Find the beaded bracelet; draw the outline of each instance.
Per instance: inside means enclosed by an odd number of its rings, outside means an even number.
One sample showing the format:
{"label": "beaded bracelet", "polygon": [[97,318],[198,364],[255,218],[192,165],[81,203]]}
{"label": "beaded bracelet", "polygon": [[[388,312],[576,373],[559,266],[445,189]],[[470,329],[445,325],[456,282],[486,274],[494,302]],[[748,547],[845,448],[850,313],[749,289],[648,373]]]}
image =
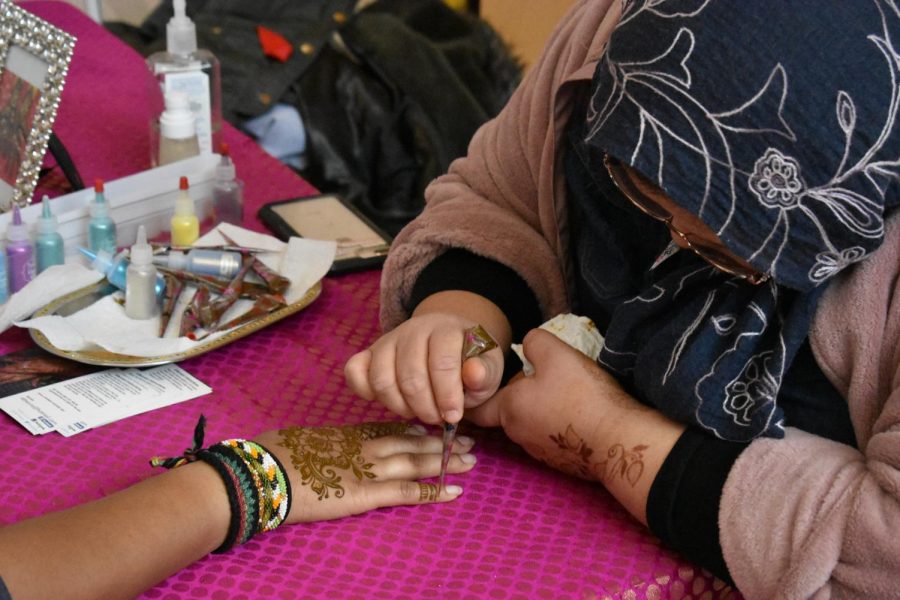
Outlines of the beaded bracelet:
{"label": "beaded bracelet", "polygon": [[149,463],[155,467],[174,468],[199,460],[212,466],[224,481],[231,511],[229,528],[224,541],[213,553],[221,553],[252,538],[256,533],[270,531],[280,525],[289,513],[291,502],[291,487],[284,468],[276,456],[256,442],[240,439],[224,440],[206,449],[202,449],[206,417],[201,415],[194,432],[194,444],[181,456],[169,458],[153,457]]}

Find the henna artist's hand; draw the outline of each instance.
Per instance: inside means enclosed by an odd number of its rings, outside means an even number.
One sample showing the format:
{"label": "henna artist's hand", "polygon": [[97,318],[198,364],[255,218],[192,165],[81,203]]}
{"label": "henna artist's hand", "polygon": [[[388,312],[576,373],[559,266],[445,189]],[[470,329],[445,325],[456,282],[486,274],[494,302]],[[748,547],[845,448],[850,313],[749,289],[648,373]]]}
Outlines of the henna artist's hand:
{"label": "henna artist's hand", "polygon": [[546,331],[538,329],[529,332],[524,341],[524,350],[536,373],[530,376],[518,375],[488,401],[478,408],[467,411],[466,417],[480,426],[502,426],[508,436],[535,457],[571,474],[574,470],[567,452],[561,450],[553,439],[573,426],[580,430],[582,435],[592,434],[601,423],[613,417],[616,406],[625,403],[636,403],[609,374],[583,354]]}
{"label": "henna artist's hand", "polygon": [[[422,426],[396,422],[387,422],[333,427],[295,427],[267,432],[254,439],[277,456],[290,479],[293,500],[286,523],[308,522],[340,518],[382,507],[447,501],[455,499],[463,490],[457,486],[447,486],[439,498],[436,484],[416,481],[437,476],[440,470],[442,438],[426,435]],[[464,473],[475,465],[475,456],[469,453],[474,443],[471,438],[458,437],[448,468],[449,473]]]}
{"label": "henna artist's hand", "polygon": [[597,364],[550,333],[538,329],[530,331],[524,341],[524,352],[536,371],[530,376],[518,375],[487,402],[466,414],[472,421],[483,426],[502,426],[508,436],[534,457],[564,472],[586,479],[602,482],[633,516],[646,524],[646,499],[657,472],[684,429],[683,425],[673,422],[656,410],[642,404],[623,390],[616,380]]}
{"label": "henna artist's hand", "polygon": [[[381,337],[370,348],[352,356],[345,366],[345,374],[348,385],[358,395],[369,400],[377,400],[393,412],[406,418],[416,417],[425,423],[434,424],[444,421],[455,423],[462,417],[463,409],[481,404],[497,390],[503,373],[503,352],[497,348],[463,361],[461,357],[465,331],[479,322],[447,312],[429,312],[415,316]],[[480,322],[496,340],[499,328],[482,321]]]}

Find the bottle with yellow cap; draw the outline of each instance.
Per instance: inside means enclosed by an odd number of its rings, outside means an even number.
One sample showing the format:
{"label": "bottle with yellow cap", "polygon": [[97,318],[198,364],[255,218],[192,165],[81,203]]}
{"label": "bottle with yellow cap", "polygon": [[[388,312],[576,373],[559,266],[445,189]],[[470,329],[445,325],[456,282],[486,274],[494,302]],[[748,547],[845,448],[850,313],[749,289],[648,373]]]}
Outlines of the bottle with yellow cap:
{"label": "bottle with yellow cap", "polygon": [[189,194],[188,177],[182,176],[179,183],[179,194],[176,200],[174,213],[171,219],[171,243],[175,246],[188,246],[194,243],[199,237],[199,221],[195,213],[193,200]]}

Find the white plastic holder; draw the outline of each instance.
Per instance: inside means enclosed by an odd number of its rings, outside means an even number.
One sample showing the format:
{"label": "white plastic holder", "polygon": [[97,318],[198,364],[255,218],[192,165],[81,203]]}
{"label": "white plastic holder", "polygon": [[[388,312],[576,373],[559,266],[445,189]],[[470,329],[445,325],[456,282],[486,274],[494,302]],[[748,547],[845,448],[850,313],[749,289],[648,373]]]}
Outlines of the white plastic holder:
{"label": "white plastic holder", "polygon": [[[221,161],[221,155],[207,153],[104,183],[104,192],[109,208],[109,214],[116,224],[118,248],[129,247],[136,241],[138,225],[145,225],[148,239],[170,230],[170,224],[179,190],[179,178],[187,175],[190,187],[189,192],[194,201],[196,214],[201,223],[212,215],[212,199],[216,167]],[[89,204],[94,200],[95,192],[91,187],[51,199],[51,209],[58,221],[58,231],[64,240],[67,262],[76,259],[82,262],[78,247],[88,247]],[[34,202],[20,211],[23,221],[28,224],[31,232],[35,236],[42,209],[40,202]],[[0,235],[3,235],[12,219],[12,212],[0,213]]]}

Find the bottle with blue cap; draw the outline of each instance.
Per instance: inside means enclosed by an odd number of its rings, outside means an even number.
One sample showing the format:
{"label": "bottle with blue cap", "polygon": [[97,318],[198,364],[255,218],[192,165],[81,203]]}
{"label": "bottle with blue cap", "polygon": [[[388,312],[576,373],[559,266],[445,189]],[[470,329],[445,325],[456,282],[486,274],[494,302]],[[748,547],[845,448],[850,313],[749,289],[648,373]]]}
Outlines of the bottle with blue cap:
{"label": "bottle with blue cap", "polygon": [[58,227],[57,218],[51,213],[49,197],[45,194],[42,199],[42,215],[37,224],[38,234],[35,241],[37,260],[37,272],[40,273],[51,266],[64,264],[65,258],[65,247],[63,238],[57,231]]}
{"label": "bottle with blue cap", "polygon": [[[122,291],[126,291],[127,285],[127,270],[130,264],[126,251],[124,250],[115,255],[105,250],[96,253],[82,247],[77,248],[88,260],[93,269],[105,275],[108,281]],[[155,288],[157,297],[161,298],[165,295],[166,282],[162,274],[157,272]]]}

